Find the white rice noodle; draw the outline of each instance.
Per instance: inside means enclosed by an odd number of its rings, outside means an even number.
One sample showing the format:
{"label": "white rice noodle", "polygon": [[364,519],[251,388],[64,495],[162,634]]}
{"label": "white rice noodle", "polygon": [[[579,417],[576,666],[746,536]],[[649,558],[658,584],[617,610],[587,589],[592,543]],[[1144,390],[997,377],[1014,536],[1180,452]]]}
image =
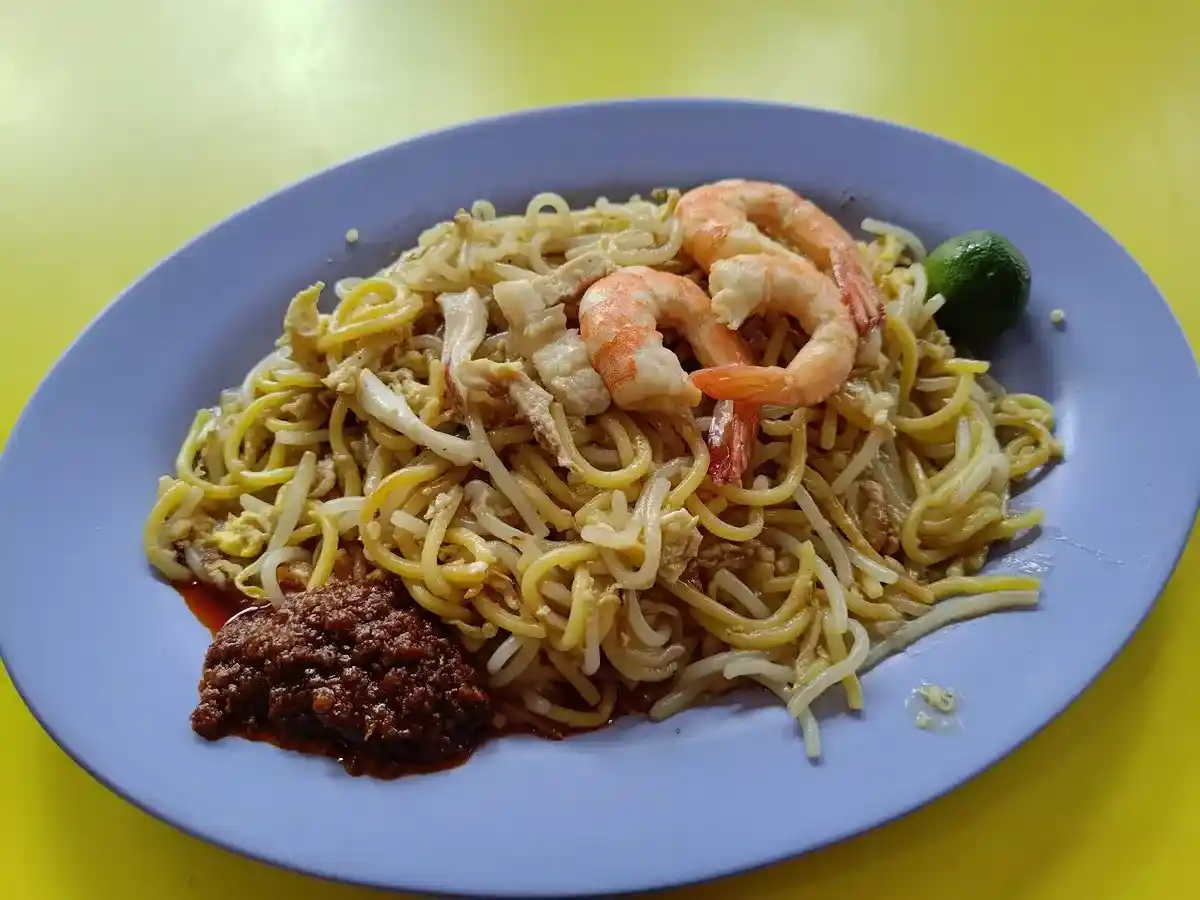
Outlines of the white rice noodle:
{"label": "white rice noodle", "polygon": [[[183,557],[187,566],[200,582],[214,584],[214,575],[205,567],[203,558],[199,549],[194,544],[188,543],[183,545]],[[175,559],[173,550],[162,547],[153,548],[161,557],[173,563]]]}
{"label": "white rice noodle", "polygon": [[329,429],[320,429],[308,431],[281,430],[274,433],[274,440],[281,444],[293,446],[301,446],[321,443],[329,440]]}
{"label": "white rice noodle", "polygon": [[597,608],[593,607],[589,614],[585,630],[584,647],[584,659],[580,670],[584,675],[589,676],[596,674],[601,664],[601,643],[599,631],[599,614]]}
{"label": "white rice noodle", "polygon": [[[919,378],[914,382],[915,389],[922,392],[946,392],[953,391],[960,381],[959,376],[942,376]],[[960,423],[966,421],[965,418],[959,420]]]}
{"label": "white rice noodle", "polygon": [[830,626],[835,633],[844,634],[848,626],[849,617],[844,588],[828,565],[817,555],[814,559],[816,575],[826,593],[831,615]]}
{"label": "white rice noodle", "polygon": [[504,522],[487,506],[493,489],[483,481],[473,480],[466,485],[465,490],[471,512],[479,526],[494,537],[506,542],[505,547],[512,549],[509,545],[518,545],[522,542],[531,539],[530,535]]}
{"label": "white rice noodle", "polygon": [[811,711],[806,708],[800,712],[797,716],[801,729],[806,755],[809,759],[815,760],[820,758],[822,751],[818,721]]}
{"label": "white rice noodle", "polygon": [[783,684],[790,682],[793,676],[793,667],[764,660],[738,659],[727,663],[722,670],[724,677],[731,680],[740,677],[753,677]]}
{"label": "white rice noodle", "polygon": [[678,687],[663,696],[652,705],[648,713],[649,717],[653,720],[660,720],[668,718],[683,710],[702,694],[706,688],[707,680],[697,680],[683,686]]}
{"label": "white rice noodle", "polygon": [[246,493],[239,496],[239,501],[245,511],[270,519],[268,518],[274,514],[274,506],[267,502],[250,494]]}
{"label": "white rice noodle", "polygon": [[[497,540],[487,542],[487,547],[495,556],[499,562],[511,572],[513,576],[517,575],[520,565],[520,555],[513,545]],[[503,572],[498,566],[496,571]]]}
{"label": "white rice noodle", "polygon": [[436,335],[428,334],[420,334],[409,337],[407,343],[407,347],[420,351],[428,351],[438,355],[440,357],[443,345],[443,339]]}
{"label": "white rice noodle", "polygon": [[485,509],[480,509],[475,515],[477,523],[492,535],[511,544],[516,544],[530,537],[527,533],[508,525],[491,512]]}
{"label": "white rice noodle", "polygon": [[334,292],[339,301],[345,300],[359,285],[363,283],[364,279],[360,277],[349,276],[338,280],[334,285]]}
{"label": "white rice noodle", "polygon": [[745,662],[770,663],[770,659],[764,651],[750,650],[729,650],[716,653],[688,665],[679,676],[677,683],[679,687],[704,681],[713,676],[724,672],[727,666],[736,662]]}
{"label": "white rice noodle", "polygon": [[360,372],[357,396],[366,412],[419,445],[426,447],[446,459],[458,465],[466,465],[478,459],[479,450],[477,443],[436,430],[421,420],[412,410],[403,396],[391,390],[368,368]]}
{"label": "white rice noodle", "polygon": [[763,419],[768,419],[775,420],[787,418],[795,413],[795,408],[781,405],[773,405],[769,404],[761,407],[760,414]]}
{"label": "white rice noodle", "polygon": [[238,392],[244,404],[248,404],[253,398],[254,391],[253,383],[260,375],[285,362],[290,362],[289,358],[280,350],[275,350],[265,356],[254,365],[247,374],[242,383]]}
{"label": "white rice noodle", "polygon": [[[628,550],[640,545],[640,533],[641,519],[631,522],[624,527],[618,529],[605,522],[597,522],[586,525],[580,531],[581,538],[590,543],[613,550]],[[636,529],[630,526],[636,524]]]}
{"label": "white rice noodle", "polygon": [[542,595],[564,607],[569,608],[572,602],[571,589],[561,583],[544,579],[539,586],[539,591]]}
{"label": "white rice noodle", "polygon": [[804,711],[808,710],[814,700],[830,687],[857,673],[864,664],[869,652],[869,637],[864,627],[853,618],[849,623],[849,630],[853,638],[851,648],[844,659],[829,666],[802,688],[794,693],[788,703],[788,712],[799,720]]}
{"label": "white rice noodle", "polygon": [[286,598],[278,582],[278,567],[285,563],[309,559],[309,552],[300,547],[281,547],[270,551],[262,555],[259,576],[263,589],[270,603],[277,609]]}
{"label": "white rice noodle", "polygon": [[599,242],[607,237],[602,233],[591,233],[589,234],[577,235],[569,238],[565,241],[566,253],[570,259],[571,251],[580,251],[594,249]]}
{"label": "white rice noodle", "polygon": [[[611,519],[622,527],[628,526],[631,514],[627,497],[623,491],[618,490],[612,492],[610,501]],[[644,509],[644,503],[640,508]],[[642,495],[638,495],[640,500]],[[636,500],[634,505],[637,506]]]}
{"label": "white rice noodle", "polygon": [[855,364],[876,367],[880,366],[885,362],[882,352],[883,328],[872,328],[859,343]]}
{"label": "white rice noodle", "polygon": [[912,498],[906,476],[902,474],[894,438],[887,438],[881,446],[872,470],[883,489],[886,501],[906,516],[911,507]]}
{"label": "white rice noodle", "polygon": [[444,334],[441,358],[447,370],[447,374],[460,394],[465,396],[466,392],[459,379],[459,366],[471,359],[486,335],[488,315],[486,304],[474,287],[460,293],[445,292],[438,296],[437,302],[443,312]]}
{"label": "white rice noodle", "polygon": [[654,476],[645,483],[631,512],[628,506],[628,500],[623,491],[618,490],[611,493],[609,520],[596,522],[585,526],[580,530],[580,536],[584,540],[602,547],[619,550],[627,549],[641,545],[640,537],[642,529],[647,520],[646,510],[655,481]]}
{"label": "white rice noodle", "polygon": [[175,509],[165,518],[164,525],[168,531],[171,525],[182,522],[192,515],[196,508],[203,499],[204,494],[203,489],[196,486],[191,486],[186,489],[183,499]]}
{"label": "white rice noodle", "polygon": [[[816,717],[806,708],[796,717],[801,730],[806,757],[813,761],[821,757],[821,746],[819,726]],[[785,704],[789,701],[792,689],[790,685],[785,684],[761,676],[751,675],[750,677],[781,699]]]}
{"label": "white rice noodle", "polygon": [[927,255],[923,242],[911,231],[900,226],[872,218],[865,218],[861,224],[861,229],[869,234],[880,235],[891,235],[895,237],[910,250],[914,259],[918,262],[923,262]]}
{"label": "white rice noodle", "polygon": [[[886,602],[898,611],[908,616],[912,617],[919,618],[927,614],[933,608],[929,605],[923,604],[897,593],[889,597]],[[907,623],[894,623],[900,626]]]}
{"label": "white rice noodle", "polygon": [[883,428],[874,428],[864,441],[862,445],[831,485],[831,489],[835,495],[844,494],[849,487],[873,462],[887,434]]}
{"label": "white rice noodle", "polygon": [[[986,483],[986,489],[1000,497],[1004,497],[1008,489],[1009,484],[1010,466],[1007,455],[1000,446],[993,427],[984,427],[982,431],[983,442],[991,453],[992,465],[990,477]],[[990,426],[990,402],[983,402],[979,408]]]}
{"label": "white rice noodle", "polygon": [[898,581],[900,576],[895,571],[868,558],[852,547],[847,547],[847,553],[853,566],[869,576],[880,584],[885,585],[893,584]]}
{"label": "white rice noodle", "polygon": [[478,460],[491,477],[496,487],[508,500],[528,527],[531,534],[538,538],[548,537],[549,529],[538,513],[527,495],[503,463],[491,445],[484,427],[478,413],[473,412],[468,418],[468,427]]}
{"label": "white rice noodle", "polygon": [[1010,477],[1010,466],[1007,455],[1000,451],[993,454],[992,475],[986,486],[988,490],[999,497],[1006,498],[1009,487]]}
{"label": "white rice noodle", "polygon": [[1001,591],[972,595],[966,595],[943,601],[919,618],[906,624],[870,650],[862,666],[862,671],[866,671],[887,657],[904,649],[921,638],[949,624],[1001,610],[1034,607],[1038,602],[1038,592],[1034,590]]}
{"label": "white rice noodle", "polygon": [[496,649],[489,658],[486,664],[487,671],[493,675],[500,671],[503,667],[518,651],[522,646],[520,638],[516,635],[510,634]]}
{"label": "white rice noodle", "polygon": [[553,709],[552,704],[533,689],[522,691],[521,697],[527,709],[535,714],[545,716],[549,716]]}
{"label": "white rice noodle", "polygon": [[[611,507],[608,522],[600,521],[584,526],[579,535],[590,543],[616,550],[625,550],[641,545],[640,537],[642,530],[650,519],[649,507],[661,489],[656,486],[657,481],[666,482],[684,469],[690,460],[680,458],[662,465],[645,484],[631,513],[628,508],[628,501],[623,491],[618,490],[611,493]],[[661,500],[656,507],[659,511],[654,517],[661,513]],[[664,502],[667,491],[661,491]]]}
{"label": "white rice noodle", "polygon": [[[664,646],[671,636],[671,629],[667,627],[656,630],[651,627],[645,618],[637,592],[632,590],[626,590],[624,603],[627,610],[629,624],[635,637],[645,645],[652,648]],[[570,598],[568,593],[568,602]]]}
{"label": "white rice noodle", "polygon": [[813,530],[823,542],[833,562],[838,581],[845,585],[852,585],[853,577],[850,561],[845,549],[812,497],[804,487],[799,487],[795,494],[795,500],[809,520]]}
{"label": "white rice noodle", "polygon": [[537,277],[538,273],[533,270],[507,263],[498,262],[491,264],[490,269],[503,280],[510,281],[519,281],[530,280]]}
{"label": "white rice noodle", "polygon": [[955,447],[955,453],[956,459],[960,459],[964,461],[968,458],[971,451],[971,434],[970,421],[968,416],[963,416],[959,418],[956,426]]}
{"label": "white rice noodle", "polygon": [[504,643],[515,639],[520,645],[507,661],[493,673],[491,668],[492,660],[488,662],[489,673],[492,674],[491,684],[498,687],[506,685],[515,679],[526,670],[536,657],[540,649],[540,640],[529,638],[522,638],[511,635]]}
{"label": "white rice noodle", "polygon": [[952,499],[952,504],[961,505],[965,503],[985,486],[992,481],[997,463],[1003,464],[1007,469],[1007,461],[1003,454],[992,453],[983,455],[981,459],[963,478]]}
{"label": "white rice noodle", "polygon": [[942,294],[937,294],[925,301],[918,316],[917,327],[918,331],[924,330],[931,320],[941,308],[945,305],[946,299]]}
{"label": "white rice noodle", "polygon": [[912,299],[914,303],[921,311],[922,316],[928,314],[924,311],[927,309],[926,298],[928,287],[928,278],[924,266],[919,262],[915,262],[908,270],[913,279],[912,292]]}
{"label": "white rice noodle", "polygon": [[[641,566],[635,570],[631,569],[618,557],[616,552],[607,548],[600,548],[601,555],[615,581],[622,587],[642,590],[650,588],[655,582],[661,557],[662,534],[660,518],[664,501],[670,489],[669,481],[660,471],[651,478],[643,498],[639,498],[639,506],[645,498],[645,504],[641,512],[644,517],[644,558]],[[635,520],[637,517],[637,508],[635,507]]]}
{"label": "white rice noodle", "polygon": [[984,372],[976,375],[976,384],[982,388],[986,395],[998,402],[1007,396],[1007,393],[1003,386],[989,372]]}
{"label": "white rice noodle", "polygon": [[427,534],[429,526],[427,522],[411,514],[398,509],[392,515],[390,519],[392,525],[399,530],[412,534],[418,537],[423,537]]}
{"label": "white rice noodle", "polygon": [[735,574],[726,569],[720,569],[712,580],[709,593],[714,593],[718,589],[723,590],[731,597],[739,602],[747,612],[757,618],[767,618],[771,613],[758,595]]}
{"label": "white rice noodle", "polygon": [[666,463],[656,467],[656,473],[660,476],[669,479],[676,477],[691,468],[693,462],[691,456],[675,457]]}
{"label": "white rice noodle", "polygon": [[341,497],[319,503],[318,512],[328,517],[337,518],[349,514],[358,515],[365,501],[364,497]]}
{"label": "white rice noodle", "polygon": [[859,572],[859,584],[864,595],[871,600],[877,600],[883,596],[883,585],[868,574],[864,572]]}
{"label": "white rice noodle", "polygon": [[622,464],[621,457],[616,449],[601,447],[589,444],[578,449],[580,453],[591,465],[604,469],[611,469],[620,468]]}
{"label": "white rice noodle", "polygon": [[953,455],[937,477],[943,479],[934,493],[934,499],[939,502],[944,502],[950,499],[948,489],[961,476],[962,472],[971,462],[973,450],[971,439],[971,430],[968,418],[964,416],[958,420],[956,428]]}
{"label": "white rice noodle", "polygon": [[345,533],[357,527],[361,509],[365,501],[364,497],[343,497],[324,502],[317,505],[317,512],[334,520],[339,533]]}
{"label": "white rice noodle", "polygon": [[267,546],[268,551],[276,550],[285,546],[301,517],[316,474],[316,455],[311,451],[305,451],[291,480],[280,488],[275,509],[276,515],[275,525]]}

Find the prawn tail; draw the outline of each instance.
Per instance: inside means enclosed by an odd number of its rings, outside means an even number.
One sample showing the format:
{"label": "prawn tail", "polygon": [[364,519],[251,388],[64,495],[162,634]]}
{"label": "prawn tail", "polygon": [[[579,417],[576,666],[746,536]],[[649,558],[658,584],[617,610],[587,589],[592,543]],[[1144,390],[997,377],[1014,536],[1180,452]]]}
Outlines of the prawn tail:
{"label": "prawn tail", "polygon": [[843,301],[849,310],[854,323],[860,334],[865,334],[872,328],[882,323],[885,314],[878,292],[872,279],[863,266],[856,247],[853,251],[841,252],[834,252],[831,257],[833,278],[842,292]]}
{"label": "prawn tail", "polygon": [[749,401],[758,405],[767,404],[794,405],[798,403],[796,387],[792,374],[783,368],[734,364],[705,368],[692,373],[691,380],[704,394],[719,400]]}
{"label": "prawn tail", "polygon": [[719,409],[713,415],[713,424],[708,436],[710,451],[709,475],[714,484],[739,484],[742,475],[748,468],[758,426],[759,408],[757,404],[747,402],[725,403],[727,407],[732,405],[732,415]]}

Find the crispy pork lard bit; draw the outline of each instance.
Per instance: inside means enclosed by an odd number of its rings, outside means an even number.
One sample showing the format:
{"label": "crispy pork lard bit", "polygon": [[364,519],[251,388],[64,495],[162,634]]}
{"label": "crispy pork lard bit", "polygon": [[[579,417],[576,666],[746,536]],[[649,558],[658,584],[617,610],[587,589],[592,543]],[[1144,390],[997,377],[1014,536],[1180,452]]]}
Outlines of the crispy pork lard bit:
{"label": "crispy pork lard bit", "polygon": [[600,253],[586,253],[566,263],[553,273],[526,280],[499,283],[493,288],[495,298],[509,325],[509,333],[515,349],[532,363],[543,384],[571,415],[596,415],[607,409],[611,399],[603,382],[593,368],[586,348],[577,329],[568,328],[564,303],[578,297],[588,286],[613,271],[613,263]]}

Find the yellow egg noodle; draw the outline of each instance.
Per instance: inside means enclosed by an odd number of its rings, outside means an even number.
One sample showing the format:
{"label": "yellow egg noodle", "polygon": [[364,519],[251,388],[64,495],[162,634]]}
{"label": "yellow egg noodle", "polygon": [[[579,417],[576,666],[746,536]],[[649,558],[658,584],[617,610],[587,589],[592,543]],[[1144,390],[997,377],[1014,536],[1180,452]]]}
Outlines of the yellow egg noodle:
{"label": "yellow egg noodle", "polygon": [[[826,402],[808,408],[765,407],[741,483],[714,484],[705,437],[714,401],[672,413],[567,409],[539,362],[535,328],[515,325],[527,296],[602,257],[605,271],[636,264],[707,282],[683,249],[674,190],[574,210],[557,194],[536,195],[523,215],[501,216],[484,201],[421,234],[418,245],[374,277],[340,281],[332,313],[316,309],[325,286],[316,284],[292,299],[277,346],[212,408],[198,412],[145,524],[144,551],[166,578],[235,589],[256,602],[279,604],[287,591],[318,588],[332,577],[383,569],[401,579],[415,602],[458,631],[516,710],[567,729],[601,726],[613,716],[624,692],[649,686],[650,716],[659,720],[737,683],[757,682],[776,694],[799,722],[809,754],[821,752],[811,702],[837,684],[857,709],[864,669],[939,626],[993,610],[1035,604],[1038,582],[1029,577],[978,575],[991,546],[1041,522],[1041,513],[1010,508],[1011,486],[1060,455],[1051,406],[1036,396],[1004,393],[987,375],[988,363],[960,357],[932,319],[943,298],[927,296],[921,244],[905,230],[868,220],[860,253],[886,305],[886,324],[861,342],[851,377]],[[742,331],[764,365],[787,365],[806,336],[785,316],[767,315],[748,322]],[[458,302],[487,314],[462,326],[474,332],[475,351],[451,359],[447,323]],[[576,341],[577,296],[560,306],[557,341]],[[688,370],[698,366],[686,341],[667,343]]]}

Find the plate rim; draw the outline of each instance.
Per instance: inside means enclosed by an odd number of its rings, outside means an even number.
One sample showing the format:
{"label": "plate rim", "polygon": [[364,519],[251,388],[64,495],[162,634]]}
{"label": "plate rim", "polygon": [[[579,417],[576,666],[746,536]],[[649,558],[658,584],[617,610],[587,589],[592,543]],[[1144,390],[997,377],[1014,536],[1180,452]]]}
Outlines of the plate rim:
{"label": "plate rim", "polygon": [[[716,97],[649,97],[522,108],[425,131],[355,155],[288,182],[214,222],[163,257],[110,299],[67,345],[39,381],[13,422],[0,455],[0,484],[13,466],[9,448],[24,437],[32,411],[64,364],[86,338],[130,295],[175,259],[236,220],[304,184],[410,146],[448,138],[459,138],[505,123],[622,108],[704,110],[739,108],[781,117],[804,112],[835,119],[851,119],[941,144],[980,159],[1037,186],[1071,208],[1112,244],[1149,284],[1162,304],[1196,368],[1197,353],[1167,297],[1133,254],[1085,209],[1050,186],[1006,162],[960,142],[915,127],[874,116],[815,105]],[[982,762],[960,777],[944,780],[940,787],[915,802],[894,807],[888,815],[872,817],[870,823],[830,831],[827,837],[796,852],[784,852],[746,864],[721,867],[677,880],[641,887],[631,884],[617,891],[692,885],[737,873],[753,871],[828,846],[905,816],[970,781],[1025,744],[1066,710],[1119,655],[1155,606],[1170,581],[1196,527],[1196,513],[1200,508],[1200,463],[1195,472],[1196,489],[1192,505],[1192,524],[1182,529],[1175,546],[1161,556],[1153,594],[1122,639],[1077,689],[1063,695],[1039,724],[1005,742]],[[442,894],[456,890],[448,880],[440,884],[371,880],[318,865],[301,863],[262,846],[241,846],[208,829],[187,823],[179,814],[139,799],[87,762],[38,711],[18,673],[7,665],[4,634],[0,632],[0,655],[16,692],[37,722],[72,761],[112,792],[144,812],[190,835],[245,857],[327,880],[393,890],[418,890]],[[532,896],[498,884],[479,896]],[[593,889],[583,886],[569,892],[573,896],[593,896]],[[1196,395],[1196,382],[1189,387]]]}

